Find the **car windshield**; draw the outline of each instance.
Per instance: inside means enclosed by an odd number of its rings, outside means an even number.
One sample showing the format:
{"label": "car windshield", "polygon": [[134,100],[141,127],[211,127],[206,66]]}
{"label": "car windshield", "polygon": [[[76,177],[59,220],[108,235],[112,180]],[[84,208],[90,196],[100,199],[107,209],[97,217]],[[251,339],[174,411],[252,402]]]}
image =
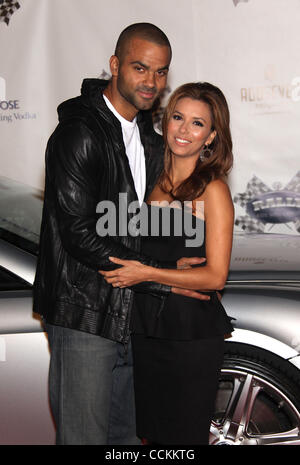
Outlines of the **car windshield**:
{"label": "car windshield", "polygon": [[43,192],[4,177],[0,177],[0,237],[32,253],[37,254],[38,249],[40,228],[43,202]]}

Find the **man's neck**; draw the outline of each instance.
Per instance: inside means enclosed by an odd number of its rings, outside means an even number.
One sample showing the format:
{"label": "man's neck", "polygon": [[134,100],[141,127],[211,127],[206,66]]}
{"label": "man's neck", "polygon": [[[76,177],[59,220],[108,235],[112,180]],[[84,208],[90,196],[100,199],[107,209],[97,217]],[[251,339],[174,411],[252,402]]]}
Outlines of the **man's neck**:
{"label": "man's neck", "polygon": [[118,92],[113,86],[111,80],[103,92],[103,93],[108,99],[119,114],[124,118],[129,121],[133,121],[138,112],[138,110],[133,106],[123,99]]}

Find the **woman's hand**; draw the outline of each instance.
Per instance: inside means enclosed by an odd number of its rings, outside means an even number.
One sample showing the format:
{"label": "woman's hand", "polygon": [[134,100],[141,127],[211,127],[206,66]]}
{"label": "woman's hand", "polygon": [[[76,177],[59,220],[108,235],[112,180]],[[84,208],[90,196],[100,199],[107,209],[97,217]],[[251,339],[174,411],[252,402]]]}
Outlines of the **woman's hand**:
{"label": "woman's hand", "polygon": [[142,282],[151,280],[151,272],[153,269],[151,266],[144,265],[138,261],[134,260],[125,260],[114,257],[109,257],[110,261],[118,265],[122,265],[121,267],[116,269],[112,271],[105,271],[99,270],[99,273],[103,276],[107,283],[111,284],[114,287],[118,287],[122,288],[131,286]]}

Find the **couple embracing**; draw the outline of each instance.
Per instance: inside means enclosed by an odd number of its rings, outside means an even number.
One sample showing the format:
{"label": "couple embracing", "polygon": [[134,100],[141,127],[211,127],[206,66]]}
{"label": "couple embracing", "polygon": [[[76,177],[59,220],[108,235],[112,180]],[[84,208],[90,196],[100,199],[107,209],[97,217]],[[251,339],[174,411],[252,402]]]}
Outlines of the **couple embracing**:
{"label": "couple embracing", "polygon": [[[227,103],[221,90],[209,83],[188,83],[181,86],[171,95],[163,117],[163,138],[153,130],[151,108],[165,88],[172,54],[169,40],[160,29],[150,23],[137,23],[126,28],[119,37],[114,54],[110,60],[111,80],[84,79],[80,96],[58,106],[59,122],[47,145],[45,191],[40,248],[34,294],[34,311],[42,315],[48,335],[51,355],[49,378],[50,402],[57,429],[57,444],[139,444],[142,439],[151,444],[208,444],[210,423],[212,418],[224,348],[224,336],[233,329],[219,298],[218,290],[223,289],[228,273],[232,242],[233,206],[225,178],[232,165],[232,147]],[[127,201],[147,205],[147,222],[152,224],[155,216],[155,234],[98,234],[96,226],[100,216],[96,206],[105,200],[117,204],[120,194],[126,194]],[[202,231],[202,242],[193,242],[185,227],[186,222],[192,225],[192,232]],[[127,225],[133,217],[130,211],[124,211],[123,220]]]}

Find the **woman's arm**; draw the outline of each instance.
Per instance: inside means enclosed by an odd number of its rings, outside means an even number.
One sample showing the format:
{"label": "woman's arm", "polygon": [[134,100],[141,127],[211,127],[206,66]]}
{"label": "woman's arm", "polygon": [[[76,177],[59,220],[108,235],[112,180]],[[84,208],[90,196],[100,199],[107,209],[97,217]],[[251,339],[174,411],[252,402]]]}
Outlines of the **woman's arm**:
{"label": "woman's arm", "polygon": [[120,260],[111,256],[111,261],[116,264],[122,265],[122,267],[110,272],[101,272],[107,281],[116,287],[127,287],[145,281],[151,281],[179,288],[193,289],[194,290],[201,289],[214,290],[223,288],[226,281],[229,267],[232,244],[232,240],[234,216],[234,211],[230,193],[228,186],[221,180],[211,181],[201,199],[204,203],[206,227],[206,263],[205,267],[185,269],[169,269],[155,268],[141,264],[140,262],[133,260]]}

